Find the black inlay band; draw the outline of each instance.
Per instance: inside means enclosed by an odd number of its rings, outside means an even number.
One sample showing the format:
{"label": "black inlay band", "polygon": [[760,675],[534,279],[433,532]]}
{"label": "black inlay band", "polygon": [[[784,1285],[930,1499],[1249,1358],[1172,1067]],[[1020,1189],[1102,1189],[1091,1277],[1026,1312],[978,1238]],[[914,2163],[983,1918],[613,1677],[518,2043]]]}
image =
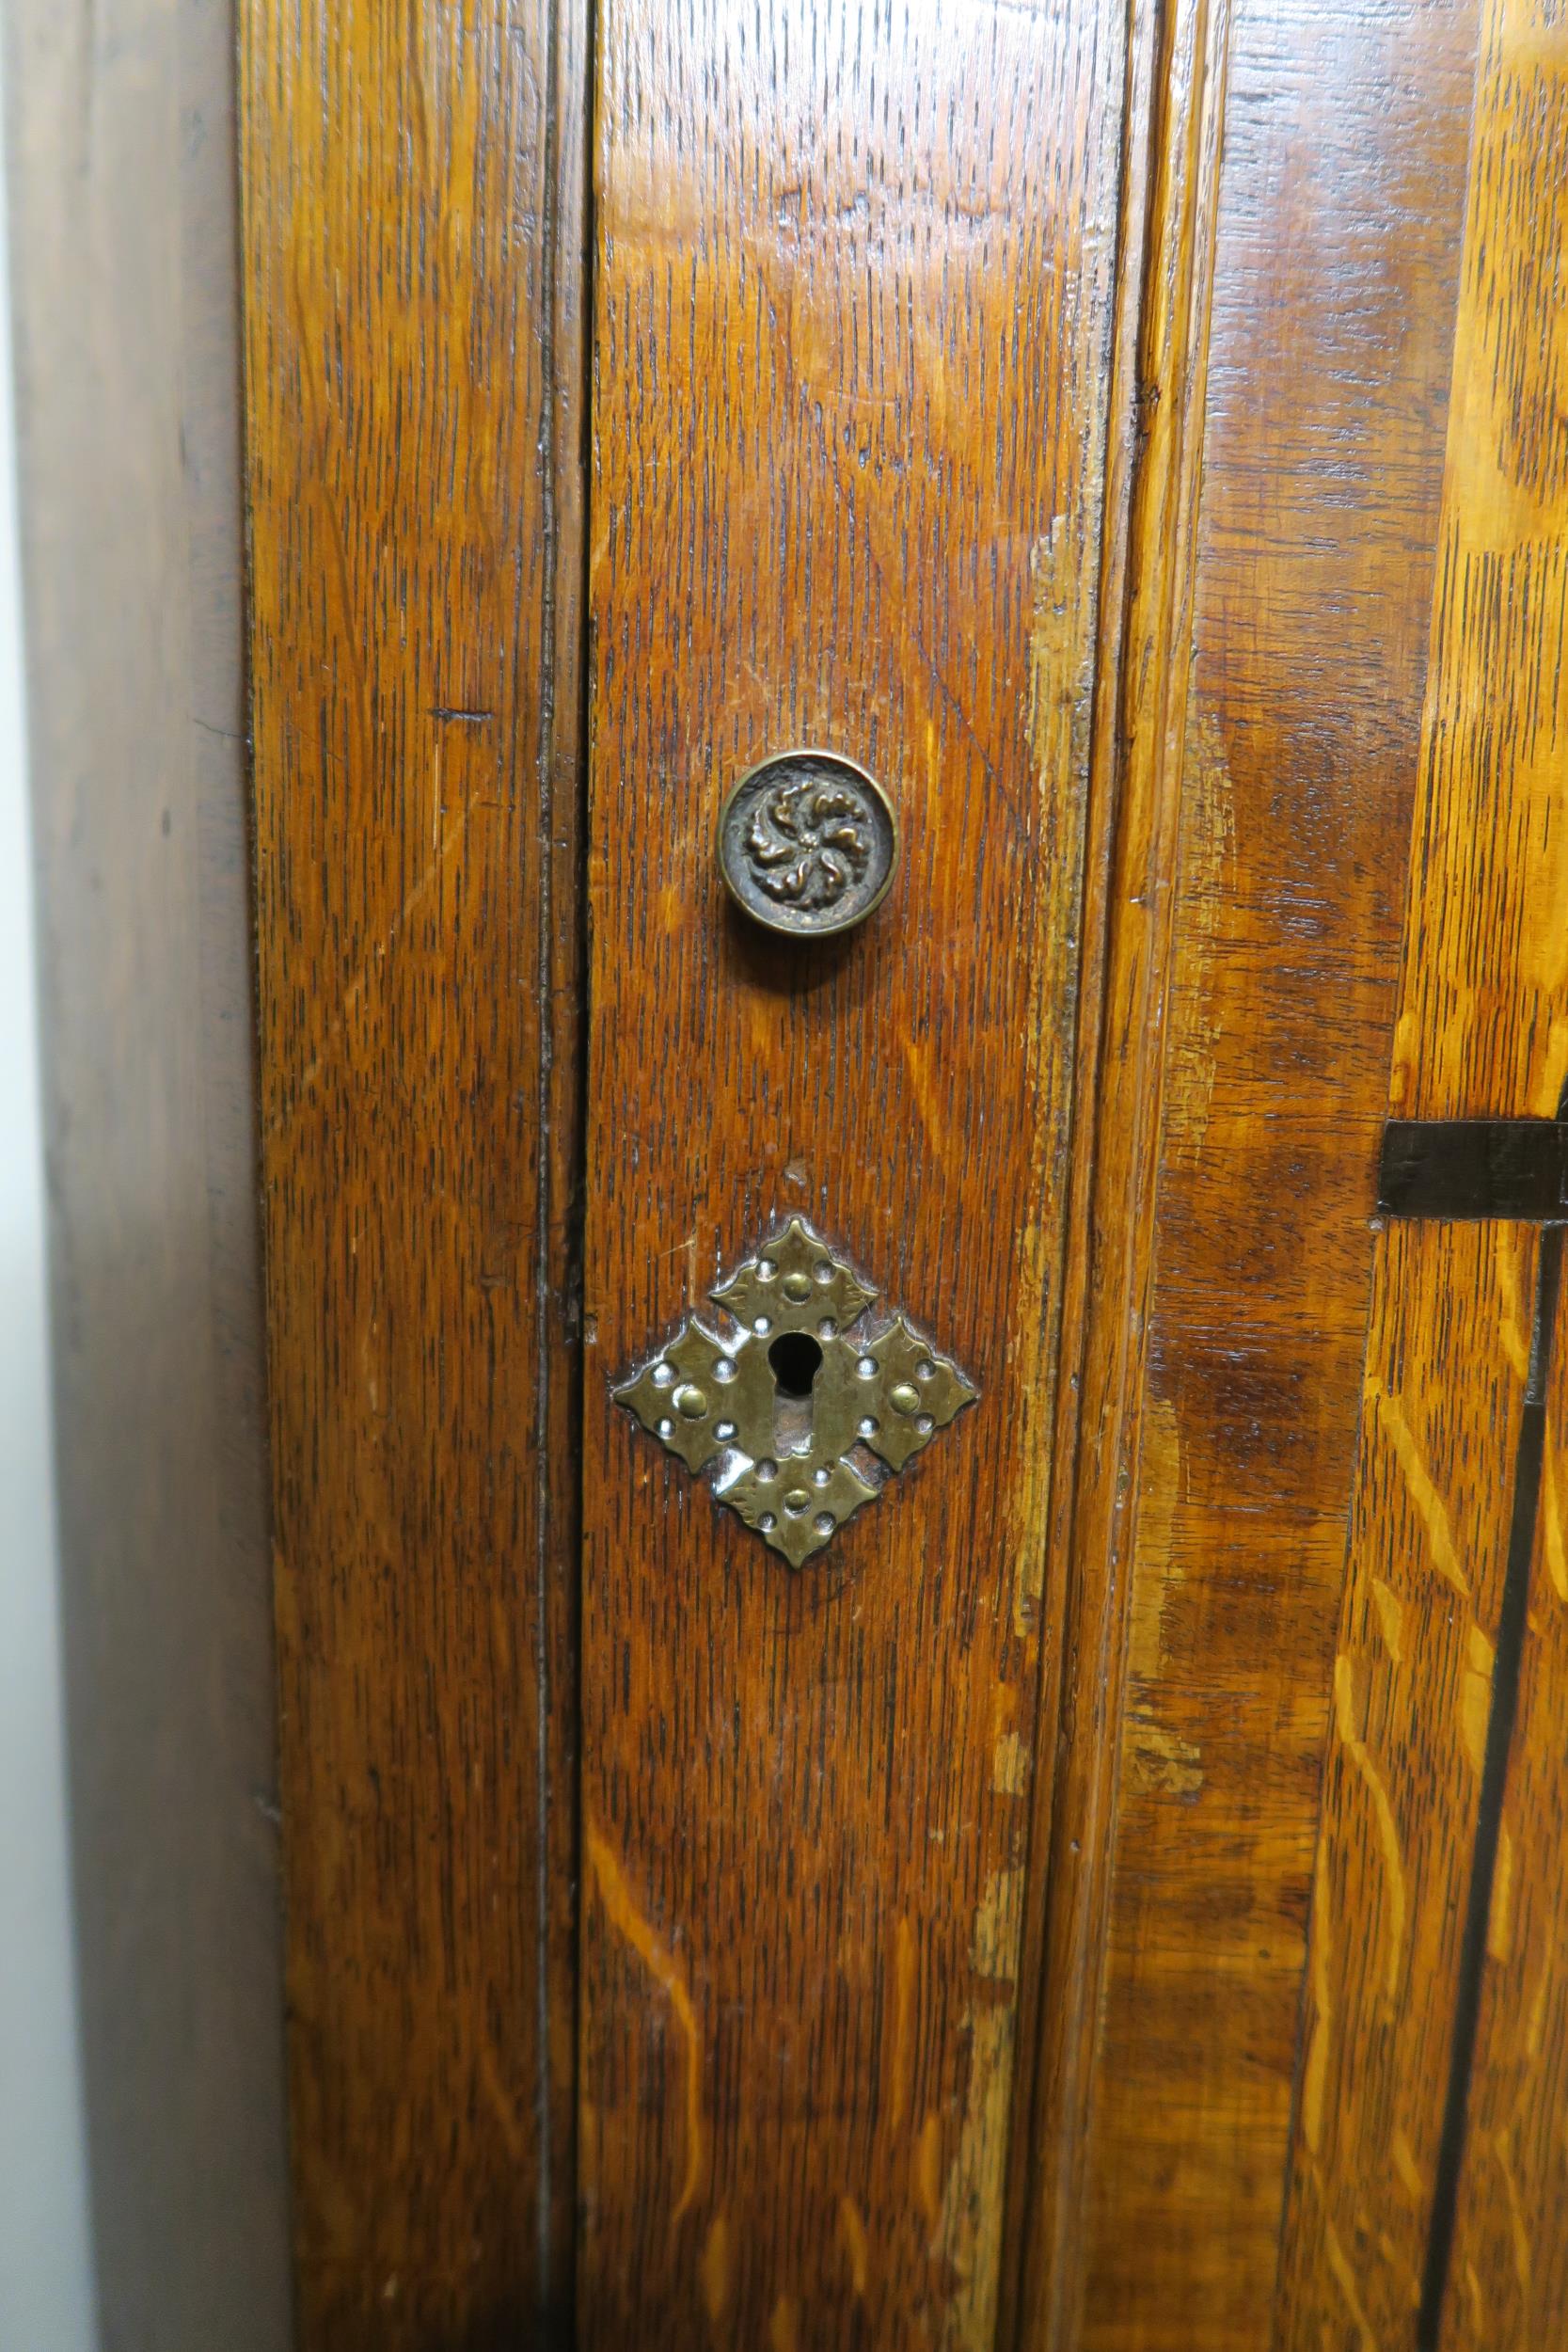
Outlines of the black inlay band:
{"label": "black inlay band", "polygon": [[1385,1130],[1378,1186],[1378,1209],[1385,1216],[1458,1220],[1496,1219],[1538,1223],[1568,1223],[1568,1126],[1553,1119],[1466,1120],[1389,1121]]}

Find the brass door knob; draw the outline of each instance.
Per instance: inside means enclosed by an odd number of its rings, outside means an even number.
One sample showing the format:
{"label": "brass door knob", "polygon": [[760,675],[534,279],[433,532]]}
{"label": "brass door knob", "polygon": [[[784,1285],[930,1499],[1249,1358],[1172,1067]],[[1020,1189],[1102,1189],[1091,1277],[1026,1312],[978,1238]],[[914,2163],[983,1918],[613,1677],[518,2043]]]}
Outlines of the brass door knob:
{"label": "brass door knob", "polygon": [[795,936],[818,937],[841,932],[860,923],[879,904],[891,884],[897,856],[897,823],[886,796],[868,771],[837,755],[805,747],[770,757],[747,771],[728,793],[720,817],[718,847],[721,870],[729,894],[748,916],[772,930]]}

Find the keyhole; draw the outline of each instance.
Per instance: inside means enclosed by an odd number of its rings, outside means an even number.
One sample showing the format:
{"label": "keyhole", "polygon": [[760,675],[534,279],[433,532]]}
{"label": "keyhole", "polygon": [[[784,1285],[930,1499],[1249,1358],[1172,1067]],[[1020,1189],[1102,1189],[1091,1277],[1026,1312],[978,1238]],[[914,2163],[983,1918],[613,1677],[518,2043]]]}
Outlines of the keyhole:
{"label": "keyhole", "polygon": [[775,1386],[774,1443],[780,1455],[809,1454],[812,1444],[813,1386],[823,1360],[823,1350],[814,1338],[803,1332],[780,1333],[768,1351]]}
{"label": "keyhole", "polygon": [[783,1397],[800,1400],[808,1399],[823,1359],[823,1349],[812,1336],[802,1332],[786,1332],[775,1339],[768,1349],[768,1360],[773,1372],[778,1393]]}

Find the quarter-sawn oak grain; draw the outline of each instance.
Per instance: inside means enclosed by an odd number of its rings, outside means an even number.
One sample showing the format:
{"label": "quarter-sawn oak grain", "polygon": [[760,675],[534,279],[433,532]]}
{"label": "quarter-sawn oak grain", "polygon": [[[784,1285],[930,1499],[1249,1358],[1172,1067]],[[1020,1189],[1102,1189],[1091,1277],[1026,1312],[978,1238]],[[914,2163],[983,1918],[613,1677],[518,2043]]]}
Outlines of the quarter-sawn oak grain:
{"label": "quarter-sawn oak grain", "polygon": [[302,2352],[512,2346],[565,2327],[570,2306],[573,1604],[578,1554],[569,1227],[580,1009],[578,802],[585,54],[583,15],[467,0],[388,9],[371,0],[245,0],[243,150],[259,930],[296,2258]]}
{"label": "quarter-sawn oak grain", "polygon": [[1392,1223],[1378,1239],[1347,1578],[1337,1654],[1310,1941],[1299,2101],[1275,2342],[1282,2352],[1343,2332],[1390,2352],[1410,2352],[1421,2288],[1449,2074],[1451,2023],[1480,1796],[1513,1503],[1512,1470],[1528,1373],[1539,1236],[1528,1226]]}
{"label": "quarter-sawn oak grain", "polygon": [[[1472,161],[1474,1],[972,11],[601,6],[591,69],[584,10],[245,0],[244,164],[260,945],[296,2220],[303,2352],[544,2342],[848,2352],[1254,2352],[1327,2338],[1409,2352],[1439,2129],[1536,1236],[1511,1227],[1369,1230],[1379,1120],[1403,1117],[1554,1111],[1568,1058],[1561,978],[1562,245],[1562,20],[1544,0],[1487,0]],[[981,1401],[907,1477],[794,1575],[611,1406],[610,1390],[739,1258],[799,1210],[977,1379]],[[1551,1938],[1561,1461],[1549,1452],[1444,2327],[1452,2350],[1550,2328],[1556,2174],[1544,2116],[1565,2032]],[[722,792],[755,758],[807,741],[865,762],[894,796],[905,840],[895,891],[863,932],[831,946],[763,940],[725,904],[712,855]],[[596,72],[592,417],[584,417],[585,123]],[[1395,985],[1413,796],[1418,807],[1402,993]]]}
{"label": "quarter-sawn oak grain", "polygon": [[1152,1257],[1161,1072],[1186,694],[1228,6],[1133,8],[1121,202],[1095,735],[1090,776],[1069,1253],[1052,1510],[1053,1549],[1063,1568],[1059,1638],[1046,1650],[1042,1720],[1055,1724],[1055,1771],[1037,1772],[1022,1959],[1031,2008],[1022,2011],[1020,2095],[1033,2094],[1014,2135],[1009,2189],[1016,2267],[1006,2270],[1000,2343],[1039,2346],[1075,2342],[1085,2290],[1082,2217],[1103,1963],[1117,1751],[1114,1729],[1126,1617],[1120,1555],[1131,1518],[1125,1461],[1134,1449]]}
{"label": "quarter-sawn oak grain", "polygon": [[[1046,1549],[1080,850],[1092,673],[1123,39],[1119,8],[997,9],[962,24],[857,6],[709,13],[611,0],[599,16],[590,875],[593,943],[586,1266],[580,2326],[582,2346],[990,2346],[996,2305],[1040,1630],[1051,1605]],[[981,1400],[915,1470],[794,1575],[612,1406],[609,1389],[774,1224],[800,1210],[977,1380]],[[726,908],[710,845],[723,791],[756,758],[805,741],[864,762],[896,804],[904,849],[892,896],[868,925],[831,950],[756,937]]]}
{"label": "quarter-sawn oak grain", "polygon": [[[1490,0],[1483,10],[1423,729],[1389,1108],[1402,1118],[1553,1115],[1568,1071],[1568,971],[1563,961],[1568,475],[1561,423],[1568,343],[1559,292],[1568,230],[1568,14],[1534,0]],[[1411,1943],[1397,1986],[1360,1967],[1352,1947],[1367,1931],[1365,1825],[1351,1776],[1330,1753],[1308,1976],[1313,2038],[1328,2077],[1323,2135],[1315,2147],[1312,2042],[1302,2081],[1275,2344],[1285,2352],[1320,2330],[1351,2327],[1380,2352],[1408,2352],[1416,2340],[1458,1983],[1455,1943],[1477,1860],[1469,1825],[1492,1703],[1497,1524],[1513,1494],[1515,1445],[1496,1388],[1525,1379],[1534,1310],[1533,1248],[1497,1227],[1493,1246],[1510,1303],[1489,1340],[1483,1316],[1448,1376],[1463,1423],[1446,1444],[1492,1492],[1429,1517],[1429,1556],[1449,1555],[1471,1597],[1445,1604],[1464,1638],[1363,1647],[1355,1718],[1410,1726],[1396,1749],[1417,1759],[1407,1796],[1388,1799],[1387,1845],[1413,1875]],[[1495,1969],[1477,2062],[1485,2139],[1463,2145],[1464,2233],[1443,2301],[1444,2344],[1466,2342],[1499,2284],[1484,2246],[1505,2229],[1516,2248],[1531,2234],[1523,2191],[1499,2152],[1490,2050],[1529,2027],[1498,2012]],[[1477,1294],[1458,1230],[1425,1246],[1451,1264],[1451,1282],[1425,1282],[1417,1300],[1385,1288],[1369,1340],[1368,1392],[1381,1398],[1396,1351],[1439,1383],[1449,1335]],[[1494,1942],[1532,1826],[1518,1810],[1522,1785],[1546,1815],[1553,1807],[1534,1727],[1513,1778],[1507,1864],[1494,1884]],[[1524,1639],[1523,1679],[1533,1709],[1552,1665],[1535,1653],[1551,1632],[1539,1590]],[[1444,1470],[1414,1440],[1403,1468],[1413,1493],[1443,1494]],[[1465,1740],[1443,1746],[1438,1729],[1463,1702]],[[1521,2145],[1516,2156],[1549,2179],[1547,2151]],[[1536,2309],[1528,2280],[1522,2302],[1498,2303],[1495,2320]],[[1539,2339],[1501,2333],[1488,2341],[1524,2348]],[[1345,1628],[1361,1606],[1353,1572]],[[1363,1426],[1364,1464],[1376,1440]],[[1544,1977],[1531,1997],[1554,1997]]]}
{"label": "quarter-sawn oak grain", "polygon": [[1529,2352],[1554,2342],[1568,2309],[1568,1788],[1564,1729],[1568,1720],[1568,1321],[1560,1294],[1545,1405],[1545,1437],[1518,1707],[1501,1815],[1441,2344],[1445,2352]]}
{"label": "quarter-sawn oak grain", "polygon": [[1104,2001],[1097,2011],[1082,2332],[1057,2338],[1049,2352],[1258,2352],[1268,2338],[1291,2116],[1305,1942],[1371,1270],[1368,1220],[1386,1091],[1433,565],[1473,71],[1474,24],[1465,5],[1390,14],[1303,3],[1237,10],[1230,32],[1178,860],[1154,1248],[1136,1485],[1132,1587]]}

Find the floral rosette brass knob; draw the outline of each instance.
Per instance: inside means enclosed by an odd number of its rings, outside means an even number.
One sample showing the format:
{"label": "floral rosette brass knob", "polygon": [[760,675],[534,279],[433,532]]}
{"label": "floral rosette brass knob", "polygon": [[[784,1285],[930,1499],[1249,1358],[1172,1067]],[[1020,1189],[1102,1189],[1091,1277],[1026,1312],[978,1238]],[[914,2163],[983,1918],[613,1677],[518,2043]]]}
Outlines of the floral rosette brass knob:
{"label": "floral rosette brass knob", "polygon": [[718,844],[721,871],[733,900],[753,920],[772,930],[793,936],[829,936],[857,926],[881,902],[892,882],[897,856],[897,825],[886,795],[865,770],[835,754],[802,748],[771,757],[748,771],[728,794],[721,815]]}

